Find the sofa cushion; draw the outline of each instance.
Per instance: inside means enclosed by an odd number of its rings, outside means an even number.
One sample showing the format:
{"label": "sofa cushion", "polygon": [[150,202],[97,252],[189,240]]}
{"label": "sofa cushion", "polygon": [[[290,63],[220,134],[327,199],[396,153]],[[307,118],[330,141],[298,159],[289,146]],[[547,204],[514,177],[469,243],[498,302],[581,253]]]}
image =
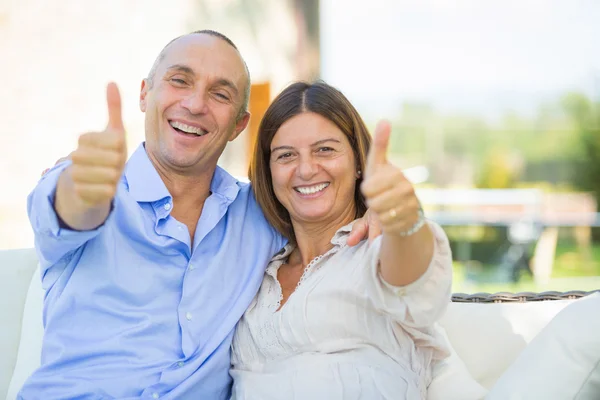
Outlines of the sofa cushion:
{"label": "sofa cushion", "polygon": [[577,300],[558,300],[554,301],[521,303],[451,303],[446,313],[440,322],[446,331],[452,345],[472,376],[485,388],[490,389],[505,370],[525,347],[544,327],[559,312],[568,305]]}
{"label": "sofa cushion", "polygon": [[448,338],[446,331],[440,326],[438,329],[449,347],[451,355],[447,358],[435,364],[432,373],[432,381],[428,388],[427,396],[427,400],[482,400],[488,391],[480,385],[471,375],[451,344]]}
{"label": "sofa cushion", "polygon": [[21,250],[0,250],[0,294],[3,305],[0,309],[0,399],[4,399],[14,369],[21,332],[21,325],[23,310],[26,298],[27,288],[37,264],[37,257],[34,249],[25,249]]}
{"label": "sofa cushion", "polygon": [[18,349],[18,353],[13,375],[9,385],[6,399],[10,400],[14,400],[18,392],[21,388],[28,377],[39,367],[41,360],[41,351],[43,335],[43,325],[42,318],[44,291],[42,287],[39,268],[33,274],[27,293],[24,309],[21,328],[21,337]]}
{"label": "sofa cushion", "polygon": [[557,400],[567,399],[582,400],[597,400],[600,396],[600,292],[578,301],[561,311],[540,333],[519,356],[516,360],[502,376],[489,394],[488,400],[517,400],[534,399]]}

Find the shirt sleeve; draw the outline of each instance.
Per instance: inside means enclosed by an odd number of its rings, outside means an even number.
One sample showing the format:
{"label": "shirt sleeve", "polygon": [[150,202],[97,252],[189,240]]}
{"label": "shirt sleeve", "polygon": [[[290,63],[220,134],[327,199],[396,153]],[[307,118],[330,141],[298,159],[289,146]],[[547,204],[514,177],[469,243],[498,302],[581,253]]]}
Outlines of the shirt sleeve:
{"label": "shirt sleeve", "polygon": [[386,282],[381,275],[379,265],[379,254],[381,246],[381,237],[374,241],[368,251],[368,261],[369,265],[367,281],[368,293],[375,303],[376,308],[389,315],[397,322],[405,328],[420,329],[430,328],[444,314],[451,299],[452,267],[452,255],[448,240],[442,228],[434,222],[427,221],[434,235],[434,250],[432,259],[426,271],[415,281],[405,286],[394,286]]}
{"label": "shirt sleeve", "polygon": [[71,255],[88,241],[97,236],[102,229],[103,225],[93,230],[85,231],[75,231],[62,227],[54,207],[54,202],[57,184],[60,174],[71,164],[69,160],[54,167],[43,176],[28,197],[27,202],[27,209],[29,218],[34,234],[36,250],[40,266],[42,280],[45,281],[51,269],[51,276],[60,274],[60,269],[65,267]]}

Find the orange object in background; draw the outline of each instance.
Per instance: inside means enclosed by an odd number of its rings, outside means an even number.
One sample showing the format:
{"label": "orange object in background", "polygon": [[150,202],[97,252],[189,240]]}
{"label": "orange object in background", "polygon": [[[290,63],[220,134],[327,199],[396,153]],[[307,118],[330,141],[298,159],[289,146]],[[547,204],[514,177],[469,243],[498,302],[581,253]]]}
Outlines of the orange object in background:
{"label": "orange object in background", "polygon": [[252,84],[250,97],[249,108],[251,115],[248,127],[246,154],[247,165],[249,165],[257,136],[260,123],[270,103],[271,99],[270,94],[271,90],[271,86],[269,82]]}

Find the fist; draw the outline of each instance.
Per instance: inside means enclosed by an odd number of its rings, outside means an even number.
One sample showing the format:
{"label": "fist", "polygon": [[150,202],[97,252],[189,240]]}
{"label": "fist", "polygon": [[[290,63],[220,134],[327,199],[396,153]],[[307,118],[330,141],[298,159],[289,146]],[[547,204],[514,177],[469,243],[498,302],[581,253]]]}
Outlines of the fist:
{"label": "fist", "polygon": [[110,203],[114,197],[127,159],[126,137],[121,112],[121,98],[116,84],[110,83],[107,87],[108,125],[104,131],[86,133],[80,136],[77,149],[69,155],[72,161],[69,173],[74,186],[75,193],[83,202],[91,207]]}
{"label": "fist", "polygon": [[388,162],[386,157],[391,131],[390,123],[382,121],[377,126],[367,162],[364,181],[361,186],[361,190],[366,199],[369,209],[376,214],[380,222],[383,232],[401,236],[413,227],[419,219],[419,203],[413,187],[409,180],[404,176],[401,170]]}

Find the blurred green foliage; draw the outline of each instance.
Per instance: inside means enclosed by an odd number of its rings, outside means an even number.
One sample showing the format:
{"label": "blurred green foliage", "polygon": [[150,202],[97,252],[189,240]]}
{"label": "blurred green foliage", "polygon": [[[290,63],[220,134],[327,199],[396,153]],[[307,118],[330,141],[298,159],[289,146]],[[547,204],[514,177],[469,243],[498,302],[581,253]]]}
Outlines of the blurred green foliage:
{"label": "blurred green foliage", "polygon": [[[445,115],[426,104],[406,103],[392,121],[395,134],[391,138],[391,152],[413,165],[427,165],[432,171],[449,169],[451,163],[461,163],[469,165],[472,171],[472,185],[484,188],[504,188],[522,186],[524,182],[533,185],[545,183],[547,188],[591,191],[600,198],[600,104],[580,93],[569,93],[563,97],[539,106],[534,115],[526,116],[507,111],[504,116],[491,121],[481,116],[464,114]],[[447,175],[434,175],[432,183],[437,186],[446,186],[453,183]]]}

